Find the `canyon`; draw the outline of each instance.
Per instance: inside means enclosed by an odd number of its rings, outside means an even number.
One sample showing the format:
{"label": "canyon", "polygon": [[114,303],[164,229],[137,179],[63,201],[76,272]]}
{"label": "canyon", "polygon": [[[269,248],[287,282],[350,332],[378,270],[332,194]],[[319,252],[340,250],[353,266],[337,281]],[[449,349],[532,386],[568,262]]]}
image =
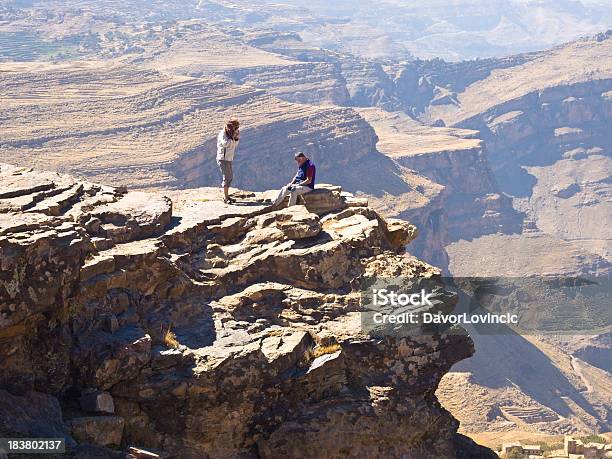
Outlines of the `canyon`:
{"label": "canyon", "polygon": [[[134,10],[110,1],[101,2],[95,15],[84,1],[80,11],[53,6],[0,8],[0,35],[9,40],[10,56],[0,47],[0,159],[25,174],[71,174],[87,190],[99,186],[106,198],[122,200],[116,189],[167,197],[173,202],[169,219],[133,241],[126,230],[110,227],[111,242],[96,241],[102,251],[140,267],[134,255],[154,260],[162,251],[178,268],[159,265],[183,277],[195,276],[193,264],[212,263],[214,276],[236,276],[221,244],[216,261],[206,260],[199,221],[187,236],[163,236],[191,219],[189,213],[215,212],[219,177],[214,158],[216,136],[224,120],[234,115],[242,121],[241,143],[235,166],[237,195],[254,204],[247,212],[259,212],[258,194],[284,184],[293,174],[293,152],[304,151],[317,164],[318,178],[351,193],[355,202],[368,201],[371,208],[359,214],[371,223],[375,212],[386,219],[408,220],[420,233],[406,248],[409,254],[457,277],[610,276],[612,199],[609,126],[612,118],[612,32],[603,32],[542,51],[457,62],[417,59],[402,53],[381,57],[363,56],[352,45],[321,46],[321,38],[304,33],[305,25],[322,27],[314,13],[298,4],[275,10],[264,4],[256,12],[247,5],[222,8],[210,1],[174,9],[170,3],[151,9],[147,21],[137,19]],[[445,408],[461,421],[461,433],[588,433],[611,431],[610,328],[582,336],[481,336],[470,330],[477,354],[451,367],[450,359],[430,386]],[[2,207],[2,212],[64,214],[63,198],[80,200],[86,193],[69,184],[55,195],[59,210],[47,211],[45,190],[35,190]],[[131,411],[122,411],[125,425],[150,415],[148,402],[136,394],[121,395],[118,388],[113,398],[130,400]],[[282,238],[292,236],[249,236],[240,230],[239,215],[221,215],[235,238]],[[289,214],[273,218],[297,220],[306,233],[319,227],[314,216]],[[327,303],[314,293],[320,288],[292,278],[279,281],[307,289],[312,302]],[[292,293],[283,287],[269,287],[273,301],[291,303]],[[141,316],[182,316],[158,304],[159,311],[147,310]],[[264,311],[273,305],[226,292],[236,304],[262,302]],[[111,239],[125,237],[130,252],[126,259]],[[162,433],[160,437],[133,440],[159,446],[170,439]],[[134,377],[143,388],[151,383],[147,371]],[[160,247],[139,241],[158,238],[166,241]],[[308,328],[311,338],[299,338],[317,346],[317,334]],[[182,238],[180,249],[166,244],[175,237]],[[41,37],[26,35],[34,24]],[[277,282],[278,271],[263,269]],[[243,289],[254,280],[245,273]],[[156,341],[152,329],[138,325]],[[73,381],[56,388],[55,397]],[[199,287],[172,287],[199,292]],[[181,343],[181,325],[174,330]],[[62,50],[48,55],[51,46]],[[41,192],[45,197],[24,197]]]}

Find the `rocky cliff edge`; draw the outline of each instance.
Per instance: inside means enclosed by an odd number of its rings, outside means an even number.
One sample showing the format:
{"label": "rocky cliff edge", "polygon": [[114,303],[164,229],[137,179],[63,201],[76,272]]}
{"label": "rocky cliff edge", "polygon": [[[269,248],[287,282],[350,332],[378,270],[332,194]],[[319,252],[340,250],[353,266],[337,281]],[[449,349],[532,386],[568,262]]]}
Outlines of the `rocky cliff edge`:
{"label": "rocky cliff edge", "polygon": [[433,396],[439,380],[453,364],[474,352],[467,336],[427,336],[410,339],[372,339],[360,331],[358,283],[365,278],[378,275],[437,276],[439,270],[405,254],[405,247],[416,235],[415,226],[400,220],[383,220],[367,203],[328,185],[307,197],[306,205],[277,209],[264,204],[265,193],[237,192],[238,205],[223,205],[218,189],[201,189],[170,193],[171,197],[97,185],[62,175],[0,164],[0,436],[68,436],[69,453],[78,457],[127,457],[149,457],[136,445],[164,457],[188,458],[259,457],[384,457],[443,458],[461,457],[474,444],[456,435],[457,423]]}

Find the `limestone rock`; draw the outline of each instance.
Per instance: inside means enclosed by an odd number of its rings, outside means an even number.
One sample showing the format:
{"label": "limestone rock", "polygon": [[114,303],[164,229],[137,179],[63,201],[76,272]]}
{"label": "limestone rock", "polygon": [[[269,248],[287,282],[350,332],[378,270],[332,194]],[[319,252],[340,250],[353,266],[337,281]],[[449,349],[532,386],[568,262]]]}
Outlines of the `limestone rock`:
{"label": "limestone rock", "polygon": [[[83,336],[83,340],[87,339],[88,350],[97,354],[89,354],[93,359],[90,364],[93,382],[97,387],[106,390],[121,380],[130,378],[138,374],[141,368],[149,362],[151,357],[151,339],[149,335],[140,336],[142,331],[129,327],[125,327],[124,334],[116,335],[98,334],[98,336]],[[99,354],[100,349],[105,349],[107,353]]]}
{"label": "limestone rock", "polygon": [[94,230],[96,225],[92,224],[92,220],[102,222],[100,231],[115,242],[126,242],[137,239],[141,239],[152,236],[163,231],[170,222],[172,211],[172,204],[169,198],[162,196],[158,196],[143,192],[131,192],[112,203],[95,208],[89,215],[90,219],[86,225]]}
{"label": "limestone rock", "polygon": [[113,398],[108,392],[94,392],[92,393],[86,393],[79,398],[80,405],[82,410],[87,412],[101,414],[114,414],[115,410]]}
{"label": "limestone rock", "polygon": [[385,219],[386,224],[386,228],[389,235],[389,239],[392,245],[393,246],[399,248],[405,246],[417,237],[418,233],[417,228],[404,220],[394,219]]}
{"label": "limestone rock", "polygon": [[319,184],[313,191],[302,196],[304,201],[304,204],[308,210],[319,215],[325,214],[342,209],[347,206],[346,202],[341,195],[341,187],[324,184]]}
{"label": "limestone rock", "polygon": [[[277,209],[264,203],[265,193],[240,193],[240,202],[229,206],[219,201],[219,190],[199,189],[170,193],[171,198],[107,188],[61,176],[61,186],[85,191],[51,212],[44,196],[30,213],[5,202],[55,188],[56,183],[35,171],[24,171],[26,184],[14,179],[15,167],[1,165],[0,180],[11,177],[11,192],[0,198],[0,248],[3,269],[0,278],[0,386],[14,391],[33,388],[61,395],[71,418],[68,423],[83,456],[114,457],[110,447],[136,445],[164,457],[314,457],[366,456],[439,458],[454,457],[456,422],[430,395],[443,375],[453,364],[474,352],[469,338],[462,335],[374,339],[360,330],[360,283],[381,274],[423,278],[438,275],[440,270],[405,254],[405,245],[415,237],[415,226],[398,220],[387,220],[337,187],[326,186],[306,197],[304,205]],[[52,415],[41,414],[58,433],[62,428],[60,405],[50,394],[33,399],[27,423],[15,430],[26,431],[32,418],[54,399]],[[82,394],[81,409],[86,412],[116,415],[87,416],[75,411],[79,404],[73,393]],[[1,418],[11,428],[11,417]]]}
{"label": "limestone rock", "polygon": [[92,417],[83,417],[71,419],[67,422],[75,439],[82,443],[89,443],[101,446],[117,446],[121,444],[124,426],[124,421],[121,417],[115,416],[96,416]]}
{"label": "limestone rock", "polygon": [[254,218],[254,224],[256,228],[249,232],[244,242],[253,245],[267,242],[289,240],[297,240],[317,236],[321,230],[321,223],[317,215],[309,212],[306,207],[297,205],[288,208],[259,216]]}
{"label": "limestone rock", "polygon": [[67,448],[74,446],[74,441],[69,435],[63,422],[60,404],[57,398],[49,394],[31,391],[21,395],[16,395],[4,390],[0,390],[0,435],[5,438],[28,437],[32,438],[43,437],[66,437]]}

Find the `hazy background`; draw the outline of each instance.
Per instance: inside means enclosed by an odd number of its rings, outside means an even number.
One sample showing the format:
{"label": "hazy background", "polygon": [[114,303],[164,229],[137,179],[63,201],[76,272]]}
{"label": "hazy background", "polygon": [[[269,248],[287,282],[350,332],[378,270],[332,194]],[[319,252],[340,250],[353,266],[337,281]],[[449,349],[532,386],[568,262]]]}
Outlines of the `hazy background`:
{"label": "hazy background", "polygon": [[[586,35],[590,35],[612,28],[612,0],[438,0],[418,1],[396,0],[261,0],[225,1],[203,0],[170,1],[152,0],[100,0],[92,13],[117,22],[133,22],[199,18],[206,19],[231,28],[244,26],[296,31],[307,44],[334,50],[350,52],[362,57],[375,58],[417,56],[423,58],[441,57],[447,60],[459,60],[480,57],[495,57],[543,49]],[[32,7],[39,9],[48,8],[56,13],[64,7],[66,11],[91,8],[91,2],[72,0],[64,1],[0,0],[0,26],[2,22],[2,9]]]}
{"label": "hazy background", "polygon": [[385,1],[369,0],[354,1],[288,0],[293,4],[307,7],[320,14],[342,19],[342,23],[325,25],[302,34],[311,41],[318,41],[324,47],[345,47],[354,53],[378,56],[407,51],[419,57],[442,57],[449,60],[496,56],[545,48],[584,35],[607,29],[612,23],[612,0],[433,0],[416,2],[389,0]]}

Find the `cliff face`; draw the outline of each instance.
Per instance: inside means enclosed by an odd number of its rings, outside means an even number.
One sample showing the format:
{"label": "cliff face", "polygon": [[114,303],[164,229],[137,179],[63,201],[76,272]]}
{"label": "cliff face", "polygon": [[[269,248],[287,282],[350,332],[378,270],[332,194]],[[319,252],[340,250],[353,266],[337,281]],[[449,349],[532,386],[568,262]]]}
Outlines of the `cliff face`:
{"label": "cliff face", "polygon": [[340,105],[347,105],[350,95],[340,71],[340,66],[336,63],[315,62],[311,63],[294,63],[293,65],[261,67],[261,66],[235,70],[224,72],[237,84],[246,84],[259,88],[264,88],[270,93],[282,99],[298,103],[317,104],[322,103]]}
{"label": "cliff face", "polygon": [[414,254],[441,267],[448,267],[448,256],[444,249],[448,244],[461,239],[471,239],[485,234],[517,232],[521,230],[522,215],[513,208],[511,199],[501,193],[491,170],[487,152],[482,141],[475,137],[479,131],[464,129],[425,126],[401,112],[390,113],[378,109],[367,108],[358,111],[374,129],[378,140],[375,147],[403,170],[403,178],[413,191],[413,194],[398,190],[389,190],[388,195],[380,199],[372,199],[373,204],[384,214],[408,219],[418,227],[423,236],[408,248]]}
{"label": "cliff face", "polygon": [[399,163],[444,186],[443,198],[447,221],[448,242],[476,237],[485,234],[500,232],[515,232],[521,230],[521,220],[512,207],[511,201],[508,197],[496,192],[497,188],[484,151],[481,147],[467,149],[443,151],[402,156],[397,155],[395,159]]}
{"label": "cliff face", "polygon": [[501,190],[511,197],[514,207],[521,210],[526,216],[524,227],[529,233],[540,232],[562,241],[569,241],[582,250],[602,257],[609,266],[612,250],[610,239],[610,173],[611,167],[609,125],[612,118],[612,99],[610,95],[612,80],[608,78],[594,81],[547,88],[498,105],[474,117],[461,121],[461,126],[479,130],[488,147],[491,169]]}
{"label": "cliff face", "polygon": [[[213,2],[83,2],[73,9],[62,2],[44,2],[37,8],[0,6],[0,27],[5,45],[0,51],[0,108],[2,161],[77,174],[102,183],[143,189],[209,186],[220,183],[215,157],[215,137],[226,117],[237,116],[243,121],[242,142],[235,166],[237,187],[258,190],[281,186],[295,168],[291,153],[299,148],[314,158],[322,179],[365,194],[380,214],[409,219],[422,235],[408,246],[409,252],[459,275],[609,274],[612,264],[610,122],[612,115],[611,31],[545,51],[504,58],[448,63],[439,59],[404,62],[405,54],[374,61],[320,46],[318,20],[303,9],[261,3],[219,6]],[[225,403],[206,386],[196,400],[187,388],[179,413],[171,391],[190,387],[194,371],[204,374],[200,360],[164,354],[165,363],[156,363],[162,334],[172,322],[181,343],[207,357],[230,325],[200,318],[219,315],[217,301],[263,282],[300,286],[317,306],[328,302],[312,292],[320,280],[310,281],[294,250],[320,248],[315,258],[354,267],[343,279],[359,277],[363,266],[344,252],[354,234],[334,237],[341,257],[327,253],[331,240],[321,216],[275,214],[253,196],[248,207],[222,209],[208,191],[173,195],[172,203],[156,195],[130,194],[51,175],[10,174],[9,183],[25,180],[22,191],[5,191],[0,180],[3,238],[2,279],[6,294],[0,314],[3,386],[15,391],[0,398],[0,421],[16,419],[15,406],[30,407],[26,417],[47,419],[48,432],[63,432],[62,410],[76,432],[115,426],[111,442],[127,444],[155,424],[152,436],[141,443],[179,451],[213,451],[213,428],[233,421],[235,414],[193,427],[210,392],[210,407]],[[530,383],[519,391],[507,356],[525,356],[525,346],[493,341],[479,343],[488,351],[462,368],[477,378],[472,390],[466,391],[466,374],[441,383],[440,397],[462,421],[463,428],[565,431],[549,422],[516,424],[500,408],[533,409]],[[573,381],[576,400],[590,400],[571,409],[578,423],[561,408],[562,427],[594,431],[596,426],[609,426],[610,392],[586,361],[578,364],[591,392],[582,395],[581,381]],[[304,407],[280,413],[258,401],[237,424],[241,451],[255,451],[276,427],[307,411]],[[312,344],[319,341],[298,301],[275,293],[253,305],[283,304],[264,317],[238,318],[240,326],[272,317],[293,318],[306,328]],[[83,394],[96,403],[109,402],[101,388],[112,392],[120,416],[89,423],[74,401]],[[512,387],[485,400],[492,382],[478,379],[487,361]],[[369,210],[348,220],[356,235],[377,219]],[[278,417],[258,433],[255,429],[259,405]],[[327,322],[343,321],[345,291],[329,290],[340,298]],[[596,366],[595,348],[575,355],[574,343],[562,360],[586,359]],[[342,374],[355,374],[350,345],[342,349]],[[183,333],[191,317],[214,325],[208,331]],[[125,381],[145,391],[159,380],[150,400],[129,393]],[[267,214],[275,231],[243,225]],[[387,48],[364,31],[357,38],[365,47]],[[543,372],[535,385],[538,391],[561,380]],[[353,378],[337,394],[373,386]],[[555,360],[560,345],[537,347]],[[266,392],[265,399],[288,399],[287,391]],[[156,410],[164,389],[172,409]],[[301,222],[298,232],[285,225],[293,220]],[[565,369],[567,380],[575,379],[574,368]],[[277,391],[279,378],[264,382]],[[525,358],[516,360],[516,368],[524,371]],[[334,35],[347,24],[334,23]],[[357,257],[372,257],[363,247]],[[200,342],[191,335],[213,336]],[[379,251],[379,239],[367,242]],[[23,389],[38,389],[24,398]]]}
{"label": "cliff face", "polygon": [[[428,108],[432,118],[442,117],[448,124],[477,130],[487,149],[490,169],[501,191],[511,199],[513,207],[524,215],[523,229],[512,235],[493,234],[449,245],[450,269],[455,276],[534,276],[545,275],[609,277],[612,267],[611,154],[612,146],[609,128],[612,119],[611,70],[612,31],[553,49],[517,66],[493,71],[488,77],[465,88],[457,95],[455,104]],[[443,378],[437,393],[443,404],[457,416],[466,432],[514,430],[552,434],[589,431],[610,431],[610,387],[598,381],[610,381],[610,368],[597,361],[598,349],[605,349],[605,336],[594,330],[591,337],[572,336],[514,337],[479,336],[476,340],[477,356],[460,364]],[[533,370],[524,371],[527,361]]]}
{"label": "cliff face", "polygon": [[103,447],[124,449],[133,444],[156,450],[166,457],[388,457],[451,458],[474,446],[455,436],[457,422],[438,403],[433,394],[441,377],[454,363],[472,354],[471,340],[464,336],[432,336],[409,339],[372,339],[360,331],[358,283],[374,275],[433,276],[438,270],[403,253],[405,244],[416,236],[414,226],[400,220],[384,220],[361,201],[329,186],[310,196],[305,206],[276,210],[262,204],[262,195],[242,192],[239,205],[222,205],[218,190],[198,189],[166,196],[100,186],[53,173],[44,173],[2,164],[0,168],[0,253],[2,261],[0,284],[0,433],[4,436],[70,435],[69,447],[82,458]]}
{"label": "cliff face", "polygon": [[[302,105],[280,108],[277,119],[263,118],[258,114],[267,109],[267,104],[259,104],[240,117],[247,127],[241,137],[241,143],[234,164],[236,178],[233,186],[260,191],[285,185],[294,173],[295,165],[292,152],[303,151],[315,161],[319,175],[324,174],[327,180],[346,186],[353,184],[355,189],[359,184],[353,182],[354,171],[361,171],[364,158],[375,151],[376,136],[373,129],[353,110],[345,108],[318,108]],[[220,175],[216,161],[216,134],[207,136],[201,146],[182,155],[170,166],[173,175],[177,177],[183,187],[211,186],[220,182]]]}

